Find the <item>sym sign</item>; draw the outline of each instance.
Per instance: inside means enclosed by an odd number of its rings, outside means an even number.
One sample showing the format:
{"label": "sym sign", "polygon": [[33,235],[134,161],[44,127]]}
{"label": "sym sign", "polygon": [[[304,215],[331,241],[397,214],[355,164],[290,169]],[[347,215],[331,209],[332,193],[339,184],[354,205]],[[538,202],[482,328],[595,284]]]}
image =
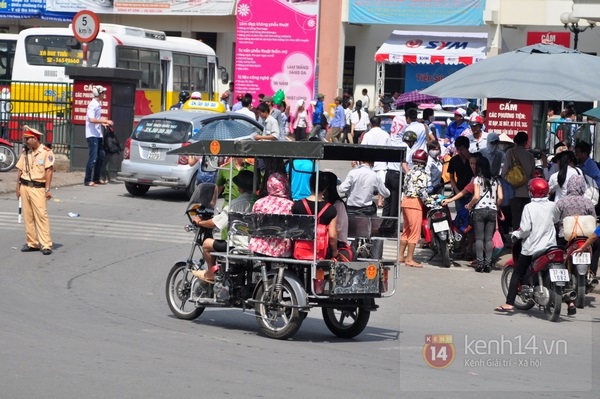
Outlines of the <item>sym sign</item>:
{"label": "sym sign", "polygon": [[532,132],[533,101],[501,99],[488,99],[487,104],[487,117],[485,122],[488,133],[493,132],[500,134],[505,133],[512,138],[520,131],[526,132],[531,137]]}

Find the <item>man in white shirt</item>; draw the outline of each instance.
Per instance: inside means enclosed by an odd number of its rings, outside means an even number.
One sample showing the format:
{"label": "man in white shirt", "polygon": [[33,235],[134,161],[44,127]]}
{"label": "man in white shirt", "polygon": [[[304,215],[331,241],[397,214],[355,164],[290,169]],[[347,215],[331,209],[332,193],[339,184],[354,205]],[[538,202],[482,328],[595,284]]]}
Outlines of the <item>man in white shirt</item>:
{"label": "man in white shirt", "polygon": [[264,129],[262,134],[258,134],[254,136],[254,140],[266,140],[275,141],[279,140],[280,134],[279,125],[277,121],[270,113],[271,111],[269,106],[265,102],[258,104],[258,109],[259,115],[263,123]]}
{"label": "man in white shirt", "polygon": [[256,114],[252,111],[250,109],[252,105],[252,97],[250,96],[246,96],[241,100],[242,106],[242,108],[234,112],[236,112],[245,115],[252,119],[256,120]]}
{"label": "man in white shirt", "polygon": [[483,118],[477,114],[475,117],[471,117],[469,123],[471,132],[466,136],[469,138],[470,142],[469,152],[472,153],[480,152],[487,147],[487,141],[488,133],[483,131]]}
{"label": "man in white shirt", "polygon": [[359,165],[348,173],[346,178],[341,184],[338,189],[341,193],[346,194],[347,200],[346,202],[348,213],[367,215],[376,215],[377,209],[372,199],[375,190],[385,197],[390,196],[390,191],[386,188],[384,183],[379,177],[371,168],[370,162],[360,161]]}
{"label": "man in white shirt", "polygon": [[[380,116],[374,116],[369,120],[372,127],[364,136],[361,144],[370,145],[389,146],[391,141],[389,134],[380,128],[381,120]],[[375,162],[372,170],[376,172],[381,181],[385,181],[385,178],[387,166],[387,162]],[[384,204],[383,198],[380,194],[378,202],[378,207],[382,208]]]}

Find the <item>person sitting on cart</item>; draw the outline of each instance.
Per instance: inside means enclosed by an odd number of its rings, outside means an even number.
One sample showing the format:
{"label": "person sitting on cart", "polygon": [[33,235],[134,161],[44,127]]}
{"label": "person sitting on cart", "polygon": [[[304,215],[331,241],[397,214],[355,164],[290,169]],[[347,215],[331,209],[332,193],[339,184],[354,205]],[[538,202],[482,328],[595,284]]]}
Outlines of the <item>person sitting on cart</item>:
{"label": "person sitting on cart", "polygon": [[345,179],[339,187],[340,193],[345,194],[347,198],[346,202],[347,206],[347,210],[349,214],[356,214],[370,216],[376,215],[377,211],[377,206],[373,201],[374,192],[376,191],[385,198],[390,197],[390,192],[382,180],[376,172],[372,170],[372,163],[365,161],[360,161],[358,166],[350,171]]}
{"label": "person sitting on cart", "polygon": [[[218,228],[221,231],[228,226],[228,216],[230,211],[244,213],[250,212],[251,208],[251,196],[253,185],[253,172],[249,170],[241,170],[237,175],[232,178],[232,182],[236,185],[240,195],[229,204],[223,208],[221,212],[209,220],[202,220],[198,215],[192,219],[193,223],[200,227],[210,229]],[[218,239],[206,238],[202,245],[204,259],[208,270],[195,270],[191,272],[195,277],[209,283],[214,283],[214,275],[213,268],[216,264],[216,259],[210,252],[227,252],[227,241]],[[248,249],[248,237],[240,235],[232,235],[230,237],[230,249],[234,247],[244,249]]]}
{"label": "person sitting on cart", "polygon": [[[294,201],[292,208],[292,214],[305,215],[314,214],[315,202],[318,202],[317,207],[317,215],[326,206],[327,202],[323,199],[323,195],[328,183],[326,176],[322,173],[318,175],[318,193],[317,190],[317,173],[313,173],[310,179],[311,195],[302,200]],[[317,223],[328,226],[329,240],[329,247],[327,255],[328,259],[338,257],[338,251],[337,218],[337,211],[334,206],[329,206],[318,219]],[[311,213],[307,212],[304,202],[306,202]]]}
{"label": "person sitting on cart", "polygon": [[[293,202],[290,198],[290,191],[287,179],[285,175],[278,172],[274,172],[268,176],[266,187],[268,195],[257,200],[251,210],[255,213],[286,215],[290,215]],[[249,244],[249,249],[254,252],[261,255],[273,257],[291,257],[291,239],[287,238],[265,237],[267,238],[252,237]]]}

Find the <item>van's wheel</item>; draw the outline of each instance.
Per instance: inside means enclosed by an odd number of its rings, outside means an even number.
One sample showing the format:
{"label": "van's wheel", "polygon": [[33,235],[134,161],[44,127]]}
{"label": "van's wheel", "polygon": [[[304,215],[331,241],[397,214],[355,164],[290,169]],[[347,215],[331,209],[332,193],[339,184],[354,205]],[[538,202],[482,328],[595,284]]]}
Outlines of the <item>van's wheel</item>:
{"label": "van's wheel", "polygon": [[262,282],[260,282],[254,299],[263,303],[255,303],[255,313],[258,326],[267,337],[277,339],[286,339],[292,337],[299,329],[304,318],[301,317],[301,313],[297,307],[290,306],[298,306],[298,300],[287,280],[283,282],[278,298],[272,298],[274,279],[270,279],[267,291],[264,291]]}
{"label": "van's wheel", "polygon": [[125,187],[126,189],[131,195],[136,196],[141,196],[147,193],[150,187],[149,185],[143,185],[135,183],[125,183]]}
{"label": "van's wheel", "polygon": [[322,308],[322,313],[324,321],[328,329],[335,335],[341,338],[353,338],[360,334],[367,326],[370,316],[370,311],[357,306],[356,308]]}
{"label": "van's wheel", "polygon": [[185,193],[188,200],[190,200],[192,197],[196,188],[196,175],[195,173],[186,189],[186,193]]}

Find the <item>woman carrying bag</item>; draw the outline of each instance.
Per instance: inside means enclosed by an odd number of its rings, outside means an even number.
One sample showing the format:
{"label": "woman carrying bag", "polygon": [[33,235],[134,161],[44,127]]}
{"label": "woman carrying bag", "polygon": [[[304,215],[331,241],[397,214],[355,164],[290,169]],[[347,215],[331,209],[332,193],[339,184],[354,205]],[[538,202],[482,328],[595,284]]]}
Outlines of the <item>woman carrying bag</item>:
{"label": "woman carrying bag", "polygon": [[474,179],[474,194],[472,199],[465,207],[472,211],[472,220],[475,238],[475,248],[477,263],[476,271],[489,273],[491,270],[491,266],[493,251],[493,246],[492,237],[497,225],[497,214],[502,198],[502,187],[497,178],[491,176],[489,161],[484,157],[478,157],[476,165],[476,176]]}

